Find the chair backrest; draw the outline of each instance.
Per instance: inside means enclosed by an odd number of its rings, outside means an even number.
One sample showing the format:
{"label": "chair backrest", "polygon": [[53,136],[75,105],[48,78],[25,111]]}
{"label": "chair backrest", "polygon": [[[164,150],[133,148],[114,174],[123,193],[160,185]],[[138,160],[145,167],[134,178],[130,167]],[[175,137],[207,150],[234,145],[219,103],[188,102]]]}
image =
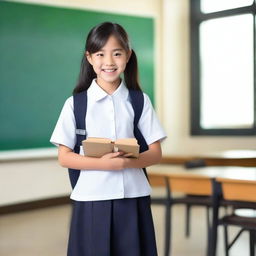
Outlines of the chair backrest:
{"label": "chair backrest", "polygon": [[171,191],[174,192],[182,192],[186,194],[195,195],[205,195],[209,196],[212,195],[212,179],[209,177],[202,175],[197,175],[189,173],[184,173],[176,174],[173,173],[168,175],[169,182]]}
{"label": "chair backrest", "polygon": [[150,185],[153,187],[166,187],[168,181],[169,187],[170,185],[171,192],[181,192],[186,194],[197,195],[204,195],[208,196],[212,195],[212,179],[209,177],[203,175],[184,172],[180,173],[167,173],[169,172],[163,173],[155,173],[149,172],[149,176],[148,174]]}
{"label": "chair backrest", "polygon": [[242,180],[223,178],[219,178],[215,179],[221,184],[222,189],[223,197],[225,200],[255,202],[256,204],[256,180]]}
{"label": "chair backrest", "polygon": [[149,171],[148,176],[148,178],[151,186],[154,187],[166,187],[167,183],[167,176],[163,174],[151,173]]}

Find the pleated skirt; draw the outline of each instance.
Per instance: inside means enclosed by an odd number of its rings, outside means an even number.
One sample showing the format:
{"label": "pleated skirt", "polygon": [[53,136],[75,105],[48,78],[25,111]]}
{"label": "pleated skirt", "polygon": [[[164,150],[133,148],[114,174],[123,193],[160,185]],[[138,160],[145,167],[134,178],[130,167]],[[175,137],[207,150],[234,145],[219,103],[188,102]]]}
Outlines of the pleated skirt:
{"label": "pleated skirt", "polygon": [[73,209],[70,230],[67,255],[70,256],[157,256],[157,252],[155,235],[150,204],[150,196],[144,197],[97,201],[88,201],[84,202],[78,201],[73,201]]}

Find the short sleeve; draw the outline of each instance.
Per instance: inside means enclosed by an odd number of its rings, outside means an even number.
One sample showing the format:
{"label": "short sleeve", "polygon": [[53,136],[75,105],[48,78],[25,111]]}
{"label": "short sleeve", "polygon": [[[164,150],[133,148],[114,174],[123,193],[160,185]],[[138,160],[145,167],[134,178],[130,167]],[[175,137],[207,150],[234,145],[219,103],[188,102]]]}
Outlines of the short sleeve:
{"label": "short sleeve", "polygon": [[57,146],[61,144],[66,146],[73,150],[74,147],[76,142],[75,125],[75,121],[73,109],[73,97],[71,97],[66,100],[61,112],[54,130],[50,139],[50,142]]}
{"label": "short sleeve", "polygon": [[148,145],[149,145],[157,141],[161,141],[165,139],[167,137],[163,127],[162,127],[149,98],[144,92],[144,105],[141,117],[140,118],[138,125],[138,127],[142,133]]}

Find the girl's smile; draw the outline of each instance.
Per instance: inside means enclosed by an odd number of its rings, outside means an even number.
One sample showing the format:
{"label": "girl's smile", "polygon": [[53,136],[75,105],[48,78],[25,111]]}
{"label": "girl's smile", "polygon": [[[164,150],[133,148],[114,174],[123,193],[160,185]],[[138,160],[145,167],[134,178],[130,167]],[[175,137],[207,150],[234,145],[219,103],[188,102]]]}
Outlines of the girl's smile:
{"label": "girl's smile", "polygon": [[116,71],[118,69],[103,69],[101,70],[107,73],[112,73]]}
{"label": "girl's smile", "polygon": [[107,68],[109,69],[102,69],[102,72],[104,72],[110,75],[116,74],[115,73],[117,70],[117,68],[111,69]]}

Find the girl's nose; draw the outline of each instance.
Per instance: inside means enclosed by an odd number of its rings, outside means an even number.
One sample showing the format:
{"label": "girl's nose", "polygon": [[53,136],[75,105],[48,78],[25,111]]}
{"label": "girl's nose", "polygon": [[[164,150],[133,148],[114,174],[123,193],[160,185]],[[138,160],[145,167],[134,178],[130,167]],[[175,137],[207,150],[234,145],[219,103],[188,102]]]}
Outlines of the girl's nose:
{"label": "girl's nose", "polygon": [[113,65],[114,63],[112,55],[106,55],[105,58],[105,64],[108,65]]}

